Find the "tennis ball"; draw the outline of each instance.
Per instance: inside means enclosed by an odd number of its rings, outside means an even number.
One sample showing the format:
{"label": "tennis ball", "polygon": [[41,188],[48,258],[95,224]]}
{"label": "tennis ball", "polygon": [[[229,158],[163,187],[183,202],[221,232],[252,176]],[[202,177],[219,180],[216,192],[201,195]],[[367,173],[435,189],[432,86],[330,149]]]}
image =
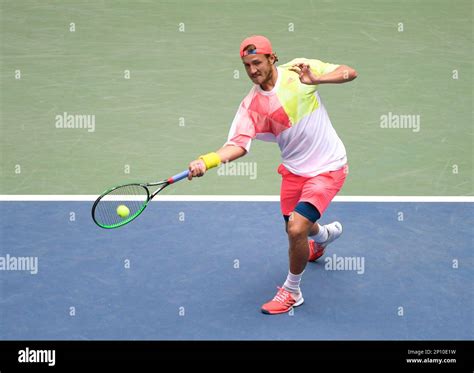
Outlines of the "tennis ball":
{"label": "tennis ball", "polygon": [[130,211],[128,207],[124,205],[119,205],[116,210],[117,214],[118,215],[123,218],[126,218],[130,213]]}

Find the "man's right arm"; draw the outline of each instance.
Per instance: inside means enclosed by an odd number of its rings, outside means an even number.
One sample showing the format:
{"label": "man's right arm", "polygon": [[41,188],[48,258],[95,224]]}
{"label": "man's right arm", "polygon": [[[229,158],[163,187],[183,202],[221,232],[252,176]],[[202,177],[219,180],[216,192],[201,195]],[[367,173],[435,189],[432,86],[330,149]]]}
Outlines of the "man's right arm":
{"label": "man's right arm", "polygon": [[[226,145],[221,148],[215,152],[220,159],[220,163],[230,162],[243,156],[248,152],[240,146],[232,145]],[[190,172],[188,178],[190,180],[194,177],[199,177],[204,175],[207,170],[206,164],[203,159],[199,158],[189,163],[189,170]]]}

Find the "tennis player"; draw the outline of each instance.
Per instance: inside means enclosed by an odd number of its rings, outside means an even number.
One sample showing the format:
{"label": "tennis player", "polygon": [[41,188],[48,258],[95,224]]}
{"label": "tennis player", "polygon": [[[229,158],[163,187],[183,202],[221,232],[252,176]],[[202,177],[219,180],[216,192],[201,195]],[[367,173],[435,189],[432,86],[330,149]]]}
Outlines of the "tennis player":
{"label": "tennis player", "polygon": [[269,40],[263,36],[250,36],[240,44],[240,56],[253,86],[240,105],[231,126],[227,142],[217,151],[203,155],[189,164],[189,178],[203,176],[207,170],[243,156],[249,151],[253,139],[277,142],[281,151],[282,162],[278,169],[282,177],[281,192],[281,210],[285,220],[289,243],[289,272],[285,281],[273,299],[261,307],[262,312],[268,314],[278,314],[287,312],[305,301],[299,285],[308,260],[313,262],[323,255],[326,246],[342,235],[342,225],[338,222],[320,226],[318,221],[334,197],[343,186],[347,173],[347,160],[345,147],[333,127],[318,92],[318,86],[322,84],[349,82],[357,77],[356,71],[349,66],[327,63],[313,59],[297,58],[283,65],[275,66],[278,59]]}

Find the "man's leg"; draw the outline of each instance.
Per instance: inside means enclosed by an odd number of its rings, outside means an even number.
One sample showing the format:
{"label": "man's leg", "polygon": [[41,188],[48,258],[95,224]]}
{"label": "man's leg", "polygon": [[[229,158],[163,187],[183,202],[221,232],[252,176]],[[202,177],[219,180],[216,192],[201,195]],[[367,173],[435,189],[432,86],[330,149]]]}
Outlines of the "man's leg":
{"label": "man's leg", "polygon": [[[316,221],[311,227],[308,236],[311,237],[308,241],[309,247],[309,256],[308,261],[313,262],[323,256],[327,245],[339,237],[342,233],[342,224],[336,221],[329,224],[323,225],[319,225]],[[285,229],[288,234],[288,221],[285,221]]]}
{"label": "man's leg", "polygon": [[338,170],[325,173],[308,180],[305,184],[303,188],[301,197],[297,207],[303,204],[315,207],[318,214],[317,219],[311,219],[314,223],[310,230],[309,234],[311,238],[309,241],[310,254],[309,261],[314,262],[323,255],[325,250],[326,246],[342,235],[342,225],[337,221],[324,225],[320,225],[316,222],[321,216],[329,205],[332,200],[342,187],[347,175],[347,166]]}
{"label": "man's leg", "polygon": [[314,236],[318,234],[320,230],[320,228],[318,227],[320,227],[318,223],[317,222],[315,223],[311,226],[309,236]]}
{"label": "man's leg", "polygon": [[287,225],[287,229],[289,244],[289,272],[282,288],[280,288],[275,297],[269,302],[262,306],[262,312],[268,314],[278,314],[288,312],[294,307],[301,305],[304,301],[300,288],[301,279],[309,257],[309,252],[308,235],[312,226],[313,226],[317,210],[313,205],[308,209],[303,205],[298,204],[293,212],[292,212]]}
{"label": "man's leg", "polygon": [[[283,286],[272,300],[262,306],[262,312],[269,314],[275,314],[289,312],[292,308],[302,304],[304,300],[299,287],[302,275],[308,260],[313,261],[323,255],[325,246],[342,234],[342,227],[338,221],[321,227],[316,223],[333,198],[342,187],[347,173],[345,167],[339,170],[318,175],[310,179],[291,174],[284,166],[280,164],[279,171],[282,176],[281,199],[281,209],[286,222],[286,230],[288,234],[289,244],[290,271]],[[330,226],[334,226],[335,231],[339,230],[338,234],[331,234]],[[308,235],[315,236],[317,243],[313,240],[308,240]]]}
{"label": "man's leg", "polygon": [[289,241],[289,252],[290,272],[294,274],[301,274],[305,269],[308,259],[309,252],[308,237],[313,226],[314,228],[314,223],[297,212],[293,212],[289,219],[287,232]]}

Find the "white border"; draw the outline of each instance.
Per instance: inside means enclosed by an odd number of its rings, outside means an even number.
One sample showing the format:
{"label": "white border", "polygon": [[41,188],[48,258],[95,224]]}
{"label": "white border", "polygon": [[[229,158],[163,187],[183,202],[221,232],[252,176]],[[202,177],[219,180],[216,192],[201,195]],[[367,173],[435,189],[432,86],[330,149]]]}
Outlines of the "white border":
{"label": "white border", "polygon": [[[474,203],[474,196],[336,196],[333,202],[447,202],[470,203]],[[183,201],[198,202],[279,202],[280,198],[278,195],[157,195],[153,201],[160,201],[179,202]],[[27,201],[93,201],[99,196],[95,195],[0,195],[0,201],[16,201],[20,202]]]}

